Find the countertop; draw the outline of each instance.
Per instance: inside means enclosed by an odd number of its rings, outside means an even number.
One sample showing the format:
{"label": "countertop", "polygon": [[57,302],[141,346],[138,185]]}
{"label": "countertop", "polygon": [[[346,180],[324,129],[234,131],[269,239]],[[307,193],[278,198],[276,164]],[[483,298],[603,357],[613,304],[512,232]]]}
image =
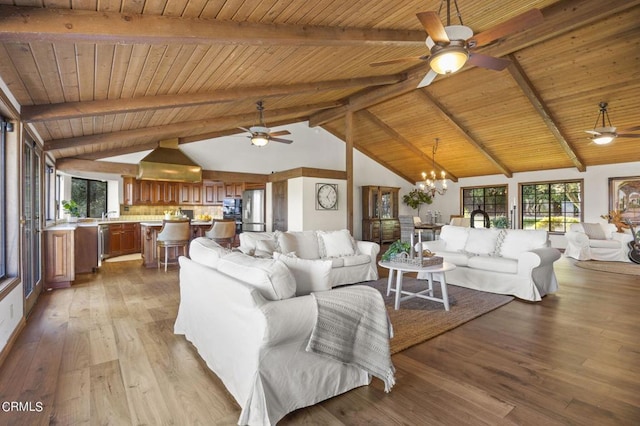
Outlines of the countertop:
{"label": "countertop", "polygon": [[[99,219],[92,221],[66,222],[48,226],[44,228],[44,231],[67,230],[74,230],[79,227],[96,227],[100,225],[109,224],[132,223],[139,223],[145,226],[162,226],[162,220],[122,220],[118,219],[104,220]],[[213,221],[192,220],[190,225],[212,225]]]}

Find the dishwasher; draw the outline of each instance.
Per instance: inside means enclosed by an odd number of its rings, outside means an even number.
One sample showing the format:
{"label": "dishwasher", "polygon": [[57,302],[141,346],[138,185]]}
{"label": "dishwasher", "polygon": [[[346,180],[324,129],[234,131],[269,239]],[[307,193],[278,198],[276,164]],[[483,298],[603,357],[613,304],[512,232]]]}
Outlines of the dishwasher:
{"label": "dishwasher", "polygon": [[102,267],[102,261],[108,257],[109,257],[110,241],[110,236],[109,225],[105,224],[100,224],[98,228],[98,267]]}

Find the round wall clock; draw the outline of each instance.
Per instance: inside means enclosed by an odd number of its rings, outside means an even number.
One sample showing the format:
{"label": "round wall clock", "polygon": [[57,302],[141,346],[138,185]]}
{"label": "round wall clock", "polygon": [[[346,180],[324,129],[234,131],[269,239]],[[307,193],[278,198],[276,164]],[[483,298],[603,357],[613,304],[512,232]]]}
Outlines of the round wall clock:
{"label": "round wall clock", "polygon": [[317,209],[324,210],[337,210],[337,203],[338,199],[337,188],[337,184],[320,183],[316,185]]}

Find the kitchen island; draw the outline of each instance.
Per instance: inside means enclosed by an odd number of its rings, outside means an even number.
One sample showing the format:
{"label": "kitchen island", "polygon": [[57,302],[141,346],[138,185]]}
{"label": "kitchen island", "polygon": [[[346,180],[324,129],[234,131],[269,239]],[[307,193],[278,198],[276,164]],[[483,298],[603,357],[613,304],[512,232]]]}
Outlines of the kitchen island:
{"label": "kitchen island", "polygon": [[[141,232],[141,246],[143,266],[147,268],[157,268],[158,264],[156,240],[157,236],[163,225],[162,221],[150,221],[146,222],[140,222]],[[205,235],[205,232],[212,227],[212,221],[194,221],[191,221],[191,240]],[[178,250],[171,250],[169,253],[169,262],[176,262],[180,251]]]}

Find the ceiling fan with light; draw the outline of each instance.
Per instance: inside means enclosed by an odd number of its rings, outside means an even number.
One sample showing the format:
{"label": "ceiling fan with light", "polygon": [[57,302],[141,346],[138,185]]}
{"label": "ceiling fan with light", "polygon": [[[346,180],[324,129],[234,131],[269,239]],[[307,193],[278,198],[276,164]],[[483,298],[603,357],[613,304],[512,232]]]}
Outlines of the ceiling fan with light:
{"label": "ceiling fan with light", "polygon": [[[444,75],[454,73],[459,70],[467,63],[492,70],[501,71],[510,64],[509,60],[471,52],[473,49],[486,45],[505,36],[527,29],[542,22],[544,17],[539,9],[532,9],[497,25],[490,29],[475,35],[471,29],[463,24],[461,15],[458,8],[457,0],[453,0],[457,15],[460,21],[460,25],[451,25],[451,0],[446,0],[442,0],[438,12],[432,11],[417,13],[417,17],[427,33],[426,44],[430,51],[428,55],[375,62],[370,65],[378,66],[418,60],[425,60],[429,62],[430,70],[419,84],[418,88],[428,86],[440,74]],[[443,26],[440,20],[440,12],[445,1],[446,1],[446,9],[447,25]]]}
{"label": "ceiling fan with light", "polygon": [[290,134],[290,132],[286,130],[275,132],[271,132],[269,128],[267,128],[264,122],[263,113],[264,110],[263,101],[259,101],[255,104],[259,113],[259,124],[248,128],[238,127],[242,130],[251,133],[248,137],[253,145],[261,147],[266,145],[271,141],[289,144],[293,142],[292,140],[284,139],[278,137]]}
{"label": "ceiling fan with light", "polygon": [[[599,104],[600,110],[593,130],[588,130],[584,132],[594,135],[591,139],[595,144],[602,145],[610,143],[618,137],[633,138],[640,138],[640,134],[629,134],[617,133],[617,128],[611,125],[607,110],[608,104],[607,102],[600,102]],[[640,130],[640,126],[632,127],[622,131],[636,131]],[[600,127],[596,127],[601,122],[602,126]]]}

